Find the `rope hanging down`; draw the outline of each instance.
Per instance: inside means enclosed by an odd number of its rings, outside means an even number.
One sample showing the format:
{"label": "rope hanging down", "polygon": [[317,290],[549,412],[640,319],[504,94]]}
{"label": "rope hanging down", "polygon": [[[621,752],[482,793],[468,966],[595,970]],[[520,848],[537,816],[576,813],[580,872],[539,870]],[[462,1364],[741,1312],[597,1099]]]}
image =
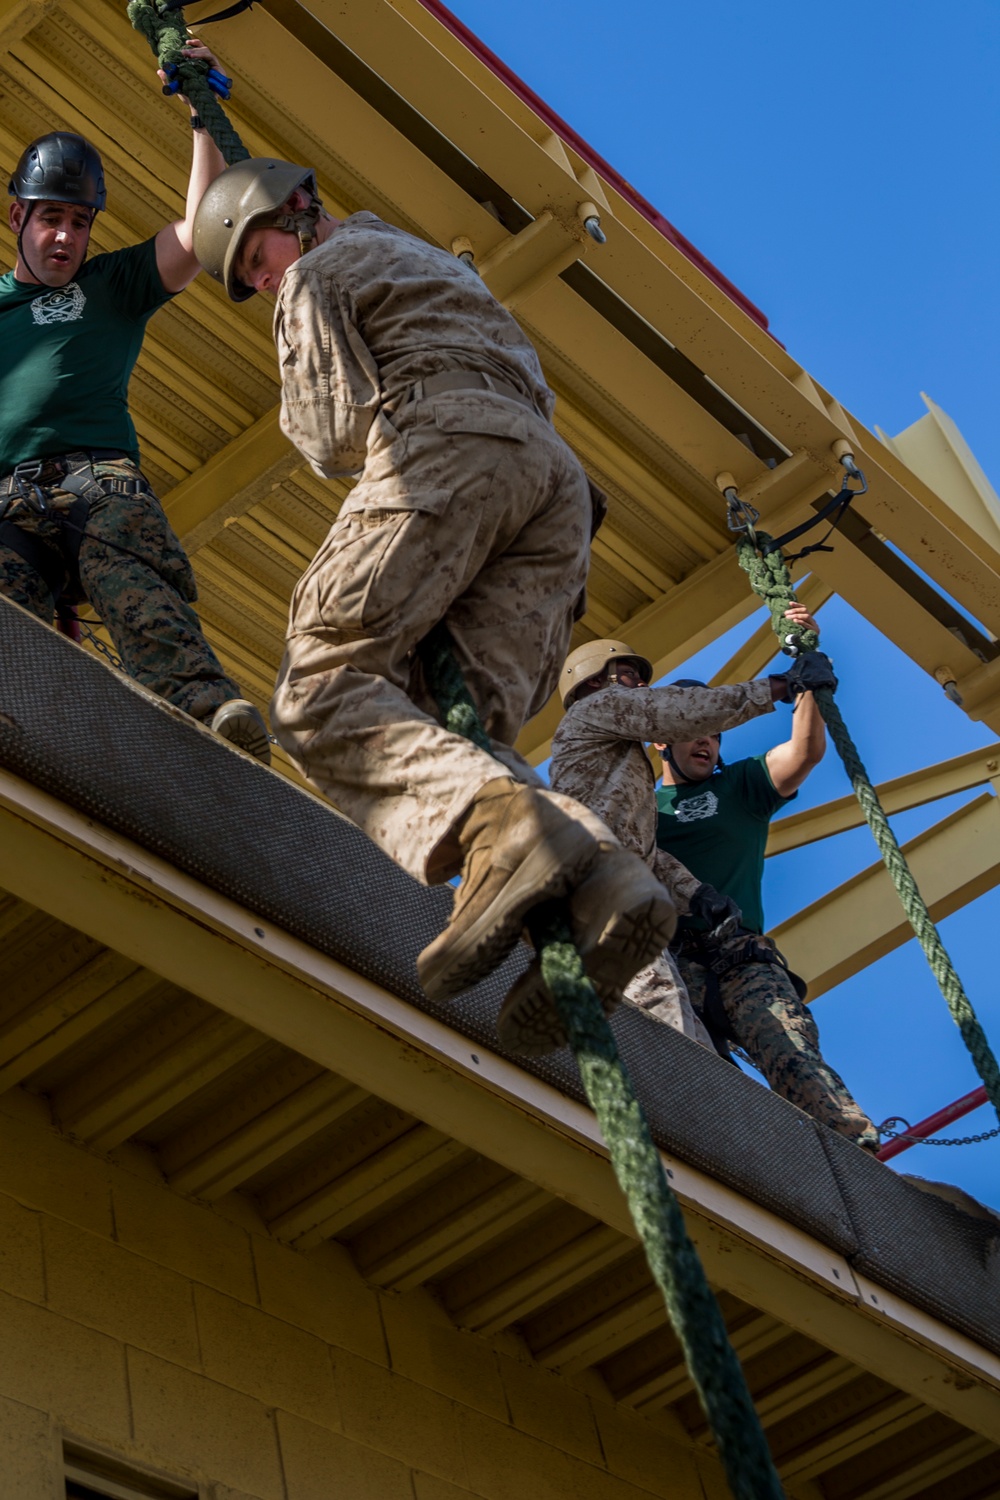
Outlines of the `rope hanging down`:
{"label": "rope hanging down", "polygon": [[[735,1500],[777,1500],[783,1492],[740,1366],[729,1341],[726,1327],[696,1251],[687,1234],[681,1209],[666,1177],[663,1165],[604,1013],[571,936],[564,903],[545,903],[529,914],[528,927],[542,970],[577,1062],[587,1099],[596,1117],[654,1278],[660,1289],[716,1443]],[[490,751],[490,743],[456,661],[446,625],[438,625],[418,648],[425,679],[445,726]]]}
{"label": "rope hanging down", "polygon": [[[1000,1067],[932,919],[833,696],[829,690],[820,690],[814,695],[901,902],[990,1099],[1000,1120]],[[794,624],[783,616],[796,597],[786,561],[779,550],[769,550],[770,536],[749,526],[737,544],[740,565],[748,575],[752,587],[770,611],[772,625],[783,650],[792,655],[817,649],[818,633]]]}
{"label": "rope hanging down", "polygon": [[126,11],[132,26],[147,38],[161,69],[170,77],[174,68],[181,92],[189,99],[201,121],[218,147],[228,165],[250,158],[250,153],[244,145],[207,81],[209,66],[204,60],[188,58],[182,50],[189,37],[182,10],[169,8],[162,0],[130,0]]}

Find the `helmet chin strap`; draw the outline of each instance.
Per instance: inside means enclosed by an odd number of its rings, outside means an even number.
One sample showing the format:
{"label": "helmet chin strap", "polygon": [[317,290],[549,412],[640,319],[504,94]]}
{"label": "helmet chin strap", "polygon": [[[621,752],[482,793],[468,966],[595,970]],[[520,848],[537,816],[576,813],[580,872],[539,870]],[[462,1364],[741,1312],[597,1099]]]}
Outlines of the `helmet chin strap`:
{"label": "helmet chin strap", "polygon": [[709,777],[705,778],[693,778],[685,774],[679,766],[673,754],[673,747],[668,745],[663,752],[663,757],[669,764],[675,776],[685,785],[697,785],[706,780],[711,779],[711,775],[723,765],[721,753]]}
{"label": "helmet chin strap", "polygon": [[273,227],[296,234],[299,242],[300,256],[307,254],[316,242],[316,227],[322,207],[321,201],[315,197],[306,208],[289,213],[277,213],[269,221]]}

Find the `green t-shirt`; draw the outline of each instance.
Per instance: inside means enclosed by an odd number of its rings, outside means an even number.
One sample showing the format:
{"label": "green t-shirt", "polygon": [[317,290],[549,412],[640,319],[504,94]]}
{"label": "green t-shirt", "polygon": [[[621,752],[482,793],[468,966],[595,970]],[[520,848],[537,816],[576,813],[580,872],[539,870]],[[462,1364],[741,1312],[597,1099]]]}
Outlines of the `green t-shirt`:
{"label": "green t-shirt", "polygon": [[141,244],[86,260],[74,280],[59,290],[17,281],[12,271],[0,276],[0,475],[10,471],[18,462],[81,449],[121,449],[138,461],[138,442],[127,404],[127,388],[150,315],[170,298],[157,269],[153,238]]}
{"label": "green t-shirt", "polygon": [[[701,881],[732,897],[742,909],[744,926],[754,932],[763,933],[762,877],[769,822],[774,813],[793,799],[780,796],[771,781],[764,755],[725,765],[704,783],[664,786],[657,791],[658,817],[657,844],[682,862]],[[681,918],[681,926],[704,928],[705,924]]]}

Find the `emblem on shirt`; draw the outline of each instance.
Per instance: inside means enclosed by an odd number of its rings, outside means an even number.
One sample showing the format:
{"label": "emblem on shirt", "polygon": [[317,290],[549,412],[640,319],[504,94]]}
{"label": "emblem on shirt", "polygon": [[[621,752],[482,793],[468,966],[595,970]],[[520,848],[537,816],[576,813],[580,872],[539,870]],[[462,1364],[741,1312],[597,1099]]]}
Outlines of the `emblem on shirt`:
{"label": "emblem on shirt", "polygon": [[52,290],[35,298],[31,304],[32,317],[36,324],[43,325],[76,321],[82,317],[87,297],[77,283],[71,282],[64,287]]}
{"label": "emblem on shirt", "polygon": [[691,822],[712,817],[716,814],[718,807],[718,798],[712,790],[706,790],[700,794],[679,802],[675,806],[675,814],[678,822]]}

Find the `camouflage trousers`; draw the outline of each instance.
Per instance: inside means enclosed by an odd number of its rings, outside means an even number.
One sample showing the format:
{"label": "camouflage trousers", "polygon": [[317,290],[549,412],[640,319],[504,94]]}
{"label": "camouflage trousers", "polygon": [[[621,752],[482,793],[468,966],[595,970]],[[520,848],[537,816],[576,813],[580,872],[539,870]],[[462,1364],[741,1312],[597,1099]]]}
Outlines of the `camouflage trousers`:
{"label": "camouflage trousers", "polygon": [[[879,1140],[876,1128],[855,1101],[838,1073],[824,1060],[820,1052],[818,1026],[783,967],[762,961],[738,965],[719,978],[720,994],[733,1037],[776,1092],[824,1124],[862,1145],[877,1147]],[[703,1013],[709,970],[684,953],[678,955],[679,968],[695,1008]],[[733,945],[742,945],[743,939],[736,937]]]}
{"label": "camouflage trousers", "polygon": [[[483,392],[425,398],[402,408],[390,424],[381,413],[364,473],[292,597],[286,651],[270,713],[277,738],[314,786],[404,868],[427,884],[449,879],[461,866],[455,831],[478,790],[507,771],[517,779],[537,783],[538,777],[512,746],[526,719],[541,708],[556,685],[587,574],[592,508],[589,484],[576,458],[546,421],[499,395]],[[441,619],[447,623],[465,680],[503,764],[441,726],[416,653],[416,646]]]}
{"label": "camouflage trousers", "polygon": [[[132,494],[111,493],[91,504],[82,539],[59,523],[78,497],[60,488],[57,481],[40,484],[45,511],[16,496],[4,518],[41,541],[63,581],[59,592],[76,584],[71,548],[79,540],[79,585],[110,635],[126,672],[139,683],[200,720],[205,718],[226,700],[242,696],[236,683],[229,679],[205,638],[192,604],[198,594],[191,566],[156,497],[148,490]],[[0,592],[51,625],[55,602],[51,588],[31,564],[0,539]],[[142,479],[137,466],[127,459],[94,462],[95,478]]]}
{"label": "camouflage trousers", "polygon": [[624,990],[624,997],[626,1001],[672,1027],[710,1050],[715,1050],[710,1037],[700,1017],[694,1009],[676,960],[666,948],[653,963],[635,975]]}

